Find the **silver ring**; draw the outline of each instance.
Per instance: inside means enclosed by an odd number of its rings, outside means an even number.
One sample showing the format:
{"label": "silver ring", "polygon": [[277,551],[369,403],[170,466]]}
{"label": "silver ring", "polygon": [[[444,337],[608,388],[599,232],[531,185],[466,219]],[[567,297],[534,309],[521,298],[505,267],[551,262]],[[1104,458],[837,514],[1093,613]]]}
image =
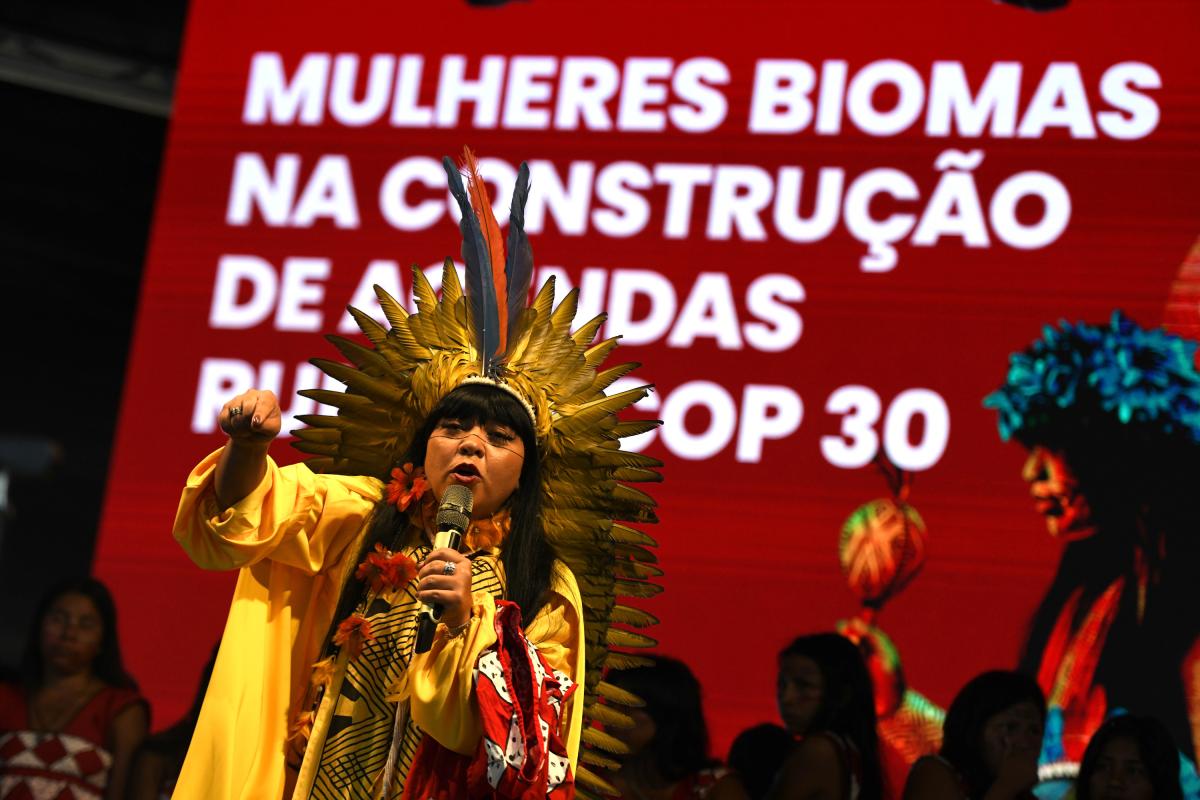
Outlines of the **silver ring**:
{"label": "silver ring", "polygon": [[453,575],[456,570],[456,566],[455,562],[446,561],[443,570],[443,574],[448,575]]}
{"label": "silver ring", "polygon": [[229,414],[229,418],[231,421],[238,416],[242,414],[242,408],[239,406],[230,409]]}

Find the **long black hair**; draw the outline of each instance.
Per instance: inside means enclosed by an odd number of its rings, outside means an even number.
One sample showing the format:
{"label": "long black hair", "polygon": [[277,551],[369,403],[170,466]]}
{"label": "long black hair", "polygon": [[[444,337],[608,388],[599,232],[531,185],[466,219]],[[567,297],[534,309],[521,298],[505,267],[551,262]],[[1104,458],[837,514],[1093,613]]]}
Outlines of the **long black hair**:
{"label": "long black hair", "polygon": [[89,598],[101,618],[102,630],[100,647],[91,666],[93,674],[109,686],[121,688],[136,689],[137,684],[124,667],[119,644],[115,603],[110,592],[104,584],[92,577],[78,577],[66,580],[52,587],[40,600],[28,636],[21,669],[22,682],[28,692],[42,685],[44,678],[44,664],[41,648],[41,634],[43,625],[52,605],[60,598],[68,594],[77,594]]}
{"label": "long black hair", "polygon": [[943,742],[940,755],[955,768],[967,784],[970,796],[983,795],[995,778],[987,765],[983,750],[983,734],[988,720],[995,715],[1024,702],[1032,702],[1037,708],[1044,724],[1046,712],[1046,702],[1043,692],[1033,678],[1018,672],[994,670],[983,673],[970,680],[959,692],[950,704],[943,726]]}
{"label": "long black hair", "polygon": [[653,665],[610,671],[606,680],[640,697],[645,703],[644,711],[655,724],[655,734],[647,746],[647,755],[663,779],[672,782],[680,780],[714,763],[709,757],[709,736],[703,713],[700,684],[686,664],[674,658],[655,656]]}
{"label": "long black hair", "polygon": [[[513,526],[502,548],[500,560],[504,567],[506,598],[519,606],[523,620],[528,624],[545,603],[551,580],[555,554],[543,531],[540,512],[541,502],[540,458],[533,424],[523,404],[506,390],[480,383],[466,383],[452,390],[433,408],[422,425],[414,433],[402,461],[419,466],[424,464],[429,437],[442,420],[455,419],[468,426],[493,422],[508,426],[521,438],[525,451],[518,486],[508,502]],[[355,564],[379,542],[390,547],[409,526],[409,513],[400,511],[384,497],[373,510]],[[352,579],[343,592],[333,619],[334,626],[353,611],[361,596],[362,584]],[[415,504],[411,513],[420,514]],[[402,544],[418,544],[414,540]]]}
{"label": "long black hair", "polygon": [[759,800],[767,796],[779,770],[786,760],[794,744],[793,736],[784,728],[774,723],[763,723],[742,731],[736,736],[730,747],[727,759],[728,766],[737,774],[750,800]]}
{"label": "long black hair", "polygon": [[861,760],[861,797],[870,800],[883,797],[883,778],[877,732],[873,685],[859,649],[845,637],[835,633],[819,633],[799,637],[779,653],[780,665],[786,657],[799,656],[811,659],[820,670],[824,684],[820,706],[806,734],[832,732],[850,740],[857,749]]}
{"label": "long black hair", "polygon": [[[1030,623],[1018,666],[1022,672],[1038,675],[1050,636],[1069,603],[1076,598],[1074,630],[1098,598],[1119,579],[1125,582],[1101,651],[1092,682],[1104,687],[1110,707],[1154,716],[1163,722],[1188,756],[1194,755],[1181,666],[1200,633],[1200,616],[1196,610],[1194,588],[1200,580],[1200,508],[1192,499],[1200,474],[1200,449],[1184,440],[1131,443],[1114,434],[1059,440],[1045,434],[1046,446],[1063,454],[1088,501],[1095,532],[1088,538],[1066,544],[1053,578]],[[1144,582],[1144,595],[1138,588],[1139,580]]]}
{"label": "long black hair", "polygon": [[1144,327],[1117,309],[1106,324],[1061,323],[1012,357],[1004,384],[983,402],[998,411],[1001,438],[1017,440],[1030,449],[1039,445],[1064,456],[1091,508],[1092,536],[1067,544],[1054,577],[1031,623],[1019,667],[1028,674],[1039,675],[1049,639],[1063,615],[1073,607],[1072,630],[1077,628],[1099,597],[1120,579],[1125,585],[1102,644],[1091,683],[1103,687],[1108,707],[1154,716],[1164,723],[1187,754],[1194,755],[1182,665],[1200,633],[1194,587],[1200,579],[1200,504],[1195,503],[1195,487],[1200,484],[1200,378],[1195,361],[1196,344],[1157,328]]}
{"label": "long black hair", "polygon": [[1100,760],[1108,743],[1117,738],[1128,738],[1136,744],[1148,777],[1153,787],[1155,800],[1182,800],[1183,796],[1179,775],[1180,761],[1177,748],[1170,734],[1162,723],[1153,718],[1130,715],[1122,715],[1111,719],[1098,729],[1090,740],[1082,760],[1079,774],[1076,783],[1076,797],[1080,800],[1091,800],[1092,794],[1090,783],[1091,778],[1098,768]]}

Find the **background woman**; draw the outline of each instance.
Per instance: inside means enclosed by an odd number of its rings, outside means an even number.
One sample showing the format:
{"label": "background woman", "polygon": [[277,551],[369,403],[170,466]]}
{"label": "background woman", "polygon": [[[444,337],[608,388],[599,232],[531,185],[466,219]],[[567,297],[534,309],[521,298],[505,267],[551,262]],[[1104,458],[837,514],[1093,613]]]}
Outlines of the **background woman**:
{"label": "background woman", "polygon": [[630,749],[613,782],[626,800],[692,800],[696,798],[711,800],[744,800],[746,794],[733,774],[709,756],[708,732],[702,708],[700,684],[690,670],[682,661],[660,656],[654,658],[654,665],[618,671],[611,676],[612,683],[642,698],[646,706],[631,712],[634,728],[613,731]]}
{"label": "background woman", "polygon": [[771,723],[763,723],[743,731],[732,741],[727,758],[728,765],[736,775],[751,800],[760,800],[767,796],[779,769],[790,753],[794,743],[792,735],[781,726]]}
{"label": "background woman", "polygon": [[920,759],[914,765],[904,789],[904,800],[1013,800],[1033,797],[1031,790],[1038,780],[1038,762],[1046,713],[1045,699],[1035,680],[1016,672],[992,671],[973,678],[953,700],[945,718],[943,744],[939,755]]}
{"label": "background woman", "polygon": [[145,736],[149,720],[148,707],[123,666],[117,636],[116,611],[107,587],[91,578],[69,580],[51,590],[40,603],[27,644],[20,683],[0,683],[0,797],[18,796],[51,797],[109,798],[123,800],[133,754]]}
{"label": "background woman", "polygon": [[769,797],[778,800],[789,798],[809,798],[831,800],[877,800],[884,795],[872,684],[858,648],[839,634],[821,633],[797,638],[780,653],[777,693],[779,707],[785,726],[799,741],[779,772]]}
{"label": "background woman", "polygon": [[1123,714],[1108,721],[1098,729],[1086,749],[1076,783],[1076,800],[1182,800],[1183,796],[1180,781],[1180,760],[1177,747],[1163,724],[1152,718]]}

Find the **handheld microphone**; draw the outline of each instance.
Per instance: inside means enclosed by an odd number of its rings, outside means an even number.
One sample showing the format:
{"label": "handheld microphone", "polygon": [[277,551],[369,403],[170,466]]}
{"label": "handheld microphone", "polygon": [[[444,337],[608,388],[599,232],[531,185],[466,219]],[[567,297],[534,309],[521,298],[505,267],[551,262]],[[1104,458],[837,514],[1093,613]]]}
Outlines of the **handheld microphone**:
{"label": "handheld microphone", "polygon": [[[446,489],[441,499],[436,519],[437,528],[432,549],[448,548],[457,550],[470,523],[470,516],[473,506],[473,495],[467,487],[455,483]],[[419,621],[414,649],[415,653],[424,653],[430,649],[438,621],[443,612],[443,607],[439,604],[426,603],[419,614]]]}

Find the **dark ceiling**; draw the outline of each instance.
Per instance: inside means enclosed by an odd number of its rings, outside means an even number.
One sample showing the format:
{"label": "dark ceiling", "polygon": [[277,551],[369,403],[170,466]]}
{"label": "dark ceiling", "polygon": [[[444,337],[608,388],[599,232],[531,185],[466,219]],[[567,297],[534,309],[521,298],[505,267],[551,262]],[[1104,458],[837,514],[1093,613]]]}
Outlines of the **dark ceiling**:
{"label": "dark ceiling", "polygon": [[10,29],[107,53],[121,54],[127,57],[174,68],[177,62],[187,5],[183,0],[142,0],[138,2],[110,2],[98,3],[87,0],[56,0],[51,4],[38,0],[6,0],[0,12],[0,24]]}

